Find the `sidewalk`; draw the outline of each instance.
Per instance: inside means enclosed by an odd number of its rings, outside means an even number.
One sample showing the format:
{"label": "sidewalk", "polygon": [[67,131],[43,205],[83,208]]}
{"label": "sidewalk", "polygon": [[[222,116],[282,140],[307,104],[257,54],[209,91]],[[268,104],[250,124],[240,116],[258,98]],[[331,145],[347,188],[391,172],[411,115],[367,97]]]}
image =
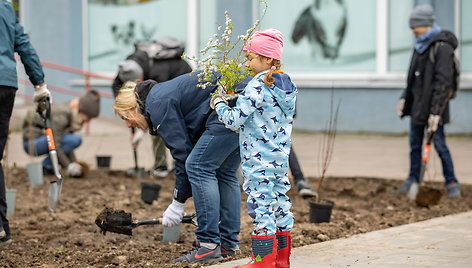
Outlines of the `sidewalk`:
{"label": "sidewalk", "polygon": [[[472,245],[472,229],[470,225],[472,218],[472,212],[458,214],[372,232],[358,235],[345,239],[339,239],[305,246],[293,249],[291,261],[291,267],[298,268],[321,267],[449,267],[460,268],[471,267],[472,261],[471,249]],[[249,258],[247,258],[211,266],[213,268],[228,268],[247,263]]]}
{"label": "sidewalk", "polygon": [[[404,180],[409,172],[409,149],[407,136],[368,135],[338,134],[335,141],[333,156],[327,172],[327,176],[351,177],[356,176]],[[111,168],[124,170],[134,166],[133,151],[130,142],[130,132],[122,120],[110,118],[99,118],[91,121],[88,134],[80,133],[83,137],[83,142],[76,152],[78,159],[89,163],[92,168],[96,167],[96,155],[112,155]],[[320,166],[319,151],[322,136],[318,134],[294,133],[292,139],[294,148],[306,177],[319,177],[319,170]],[[472,166],[469,162],[472,158],[472,137],[448,137],[447,141],[453,158],[456,174],[461,183],[472,184]],[[9,160],[11,164],[15,163],[19,166],[25,166],[28,162],[40,160],[30,157],[22,150],[22,133],[17,131],[10,134]],[[153,163],[153,156],[151,138],[147,135],[138,149],[138,162],[141,167],[151,168]],[[431,181],[443,181],[441,164],[436,152],[432,150],[431,159],[428,165],[428,171],[425,179]],[[21,123],[26,110],[20,107],[15,109],[11,125],[12,129],[21,129]]]}

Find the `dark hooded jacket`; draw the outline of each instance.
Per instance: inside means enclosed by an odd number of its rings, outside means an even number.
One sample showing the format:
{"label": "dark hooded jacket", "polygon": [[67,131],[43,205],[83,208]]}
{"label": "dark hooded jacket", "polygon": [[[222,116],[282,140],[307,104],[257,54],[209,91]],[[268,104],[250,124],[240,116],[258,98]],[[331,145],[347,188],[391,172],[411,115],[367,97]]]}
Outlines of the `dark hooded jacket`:
{"label": "dark hooded jacket", "polygon": [[[192,70],[189,64],[184,60],[180,57],[175,58],[154,60],[149,58],[147,53],[144,51],[138,51],[128,56],[126,60],[134,60],[142,67],[143,71],[143,80],[151,79],[157,82],[163,82],[174,78],[183,74],[191,72]],[[114,96],[117,96],[119,90],[125,81],[121,81],[121,79],[117,75],[112,85]]]}
{"label": "dark hooded jacket", "polygon": [[[413,53],[408,74],[407,83],[407,87],[402,96],[405,100],[405,104],[403,112],[404,115],[411,115],[414,124],[426,124],[430,114],[441,115],[441,124],[449,123],[449,97],[451,93],[454,79],[454,51],[458,45],[457,39],[452,32],[443,30],[439,33],[426,51],[421,54],[415,51]],[[431,50],[437,42],[441,42],[435,54],[435,63],[432,62],[429,56]]]}

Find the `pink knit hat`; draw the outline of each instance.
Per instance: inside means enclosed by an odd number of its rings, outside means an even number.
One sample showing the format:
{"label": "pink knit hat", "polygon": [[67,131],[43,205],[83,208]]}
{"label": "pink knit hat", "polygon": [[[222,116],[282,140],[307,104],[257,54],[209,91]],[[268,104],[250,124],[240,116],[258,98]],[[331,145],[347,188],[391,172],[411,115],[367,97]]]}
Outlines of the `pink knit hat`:
{"label": "pink knit hat", "polygon": [[281,32],[275,29],[265,29],[267,30],[262,30],[255,32],[246,44],[243,49],[245,51],[251,52],[259,55],[278,60],[280,60],[282,55],[283,49],[283,36]]}

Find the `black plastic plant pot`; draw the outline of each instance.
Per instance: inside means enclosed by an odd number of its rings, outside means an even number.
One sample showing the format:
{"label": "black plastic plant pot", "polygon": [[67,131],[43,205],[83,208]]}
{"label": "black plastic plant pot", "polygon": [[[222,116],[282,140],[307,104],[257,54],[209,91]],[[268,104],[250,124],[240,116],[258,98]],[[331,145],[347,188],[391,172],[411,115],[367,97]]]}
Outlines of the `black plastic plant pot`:
{"label": "black plastic plant pot", "polygon": [[142,182],[141,185],[141,198],[144,202],[148,204],[152,204],[154,200],[157,200],[159,196],[159,192],[161,188],[162,187],[158,184],[145,182]]}
{"label": "black plastic plant pot", "polygon": [[333,201],[329,200],[319,200],[321,201],[317,203],[315,202],[310,202],[310,222],[315,223],[330,222],[330,221],[332,210],[335,204]]}
{"label": "black plastic plant pot", "polygon": [[111,156],[96,156],[97,166],[99,168],[110,168],[111,158]]}

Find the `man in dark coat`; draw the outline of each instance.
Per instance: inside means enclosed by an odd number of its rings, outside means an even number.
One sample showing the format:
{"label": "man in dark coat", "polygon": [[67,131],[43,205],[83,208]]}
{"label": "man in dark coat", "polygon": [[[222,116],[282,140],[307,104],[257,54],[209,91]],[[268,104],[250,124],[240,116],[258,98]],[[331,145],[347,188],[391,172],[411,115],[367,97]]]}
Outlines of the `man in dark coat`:
{"label": "man in dark coat", "polygon": [[[461,197],[458,181],[454,173],[453,161],[445,140],[444,124],[449,123],[449,100],[454,92],[454,51],[458,45],[457,39],[453,33],[439,28],[434,22],[435,18],[433,8],[429,5],[420,5],[415,8],[410,17],[410,27],[416,37],[416,41],[408,73],[407,86],[397,106],[397,112],[400,118],[407,115],[411,116],[410,135],[410,172],[406,182],[395,192],[400,193],[408,192],[412,184],[419,181],[423,138],[426,128],[428,133],[434,133],[434,145],[441,159],[448,197],[457,198]],[[431,58],[430,54],[434,52],[434,63]]]}

